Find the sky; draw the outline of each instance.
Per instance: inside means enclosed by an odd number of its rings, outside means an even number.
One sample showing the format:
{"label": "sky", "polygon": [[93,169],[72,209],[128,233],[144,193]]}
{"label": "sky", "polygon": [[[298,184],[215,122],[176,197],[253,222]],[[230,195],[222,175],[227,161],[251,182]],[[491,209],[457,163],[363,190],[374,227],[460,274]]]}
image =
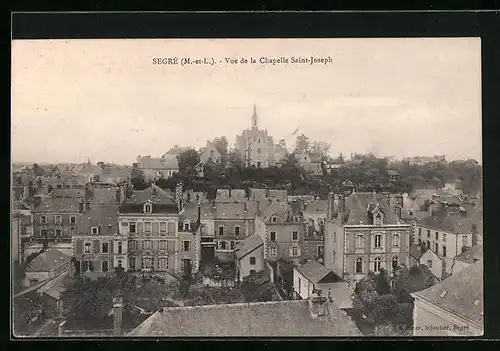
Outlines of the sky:
{"label": "sky", "polygon": [[[16,40],[12,42],[12,70],[11,145],[12,161],[45,163],[99,161],[129,164],[135,162],[138,155],[159,157],[174,145],[201,147],[209,140],[224,135],[232,148],[237,134],[250,127],[254,104],[259,116],[259,127],[267,130],[276,143],[283,138],[292,149],[297,134],[303,133],[311,139],[331,143],[331,155],[372,152],[381,157],[398,157],[444,155],[449,159],[481,158],[481,55],[479,38],[397,38],[391,39],[161,39],[75,40]],[[299,57],[331,57],[328,64],[259,64],[259,58]],[[154,57],[214,58],[215,65],[153,65]],[[225,64],[225,57],[258,59],[256,64]]]}

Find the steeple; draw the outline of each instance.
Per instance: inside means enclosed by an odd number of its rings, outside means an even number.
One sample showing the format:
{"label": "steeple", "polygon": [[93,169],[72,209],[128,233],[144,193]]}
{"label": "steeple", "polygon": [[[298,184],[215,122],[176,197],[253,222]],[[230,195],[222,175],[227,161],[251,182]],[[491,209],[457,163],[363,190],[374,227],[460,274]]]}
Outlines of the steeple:
{"label": "steeple", "polygon": [[258,127],[258,118],[256,110],[256,105],[254,104],[253,110],[252,123],[252,127],[253,129],[257,129]]}

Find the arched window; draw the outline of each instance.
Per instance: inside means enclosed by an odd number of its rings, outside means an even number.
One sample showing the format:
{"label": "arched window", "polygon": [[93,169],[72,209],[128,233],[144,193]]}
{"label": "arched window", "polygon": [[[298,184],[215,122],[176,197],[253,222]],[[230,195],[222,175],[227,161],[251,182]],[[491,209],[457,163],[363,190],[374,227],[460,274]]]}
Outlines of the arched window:
{"label": "arched window", "polygon": [[381,259],[380,257],[376,257],[374,261],[374,272],[379,272],[381,267]]}
{"label": "arched window", "polygon": [[397,268],[399,264],[398,257],[396,256],[395,255],[392,259],[392,266],[393,270]]}
{"label": "arched window", "polygon": [[380,234],[379,234],[375,235],[375,237],[374,244],[375,248],[380,248],[382,245],[382,235]]}
{"label": "arched window", "polygon": [[358,258],[356,259],[355,268],[355,272],[358,273],[363,273],[363,262],[362,258]]}
{"label": "arched window", "polygon": [[393,234],[392,237],[392,247],[400,247],[400,235],[398,234]]}

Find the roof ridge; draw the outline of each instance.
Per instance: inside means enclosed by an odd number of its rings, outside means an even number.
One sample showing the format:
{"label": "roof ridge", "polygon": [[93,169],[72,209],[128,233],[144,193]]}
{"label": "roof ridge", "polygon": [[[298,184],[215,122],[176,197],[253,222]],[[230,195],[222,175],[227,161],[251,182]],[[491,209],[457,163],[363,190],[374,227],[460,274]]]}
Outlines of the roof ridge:
{"label": "roof ridge", "polygon": [[238,303],[230,304],[221,304],[203,305],[191,306],[169,307],[163,307],[164,312],[166,310],[170,311],[177,310],[199,309],[222,308],[235,307],[254,306],[278,304],[293,303],[304,303],[305,300],[286,300],[282,301],[275,301],[253,302]]}

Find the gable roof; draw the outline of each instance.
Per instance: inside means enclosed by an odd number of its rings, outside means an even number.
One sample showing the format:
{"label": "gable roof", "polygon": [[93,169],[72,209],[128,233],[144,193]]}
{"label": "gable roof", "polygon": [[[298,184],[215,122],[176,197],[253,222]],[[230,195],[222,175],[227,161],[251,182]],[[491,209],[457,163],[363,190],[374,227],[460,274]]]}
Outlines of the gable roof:
{"label": "gable roof", "polygon": [[79,204],[80,200],[77,198],[65,197],[51,198],[49,197],[42,202],[37,204],[34,208],[34,212],[42,213],[45,212],[53,212],[57,213],[60,212],[77,213],[79,210]]}
{"label": "gable roof", "polygon": [[105,235],[110,236],[118,233],[118,205],[105,205],[103,206],[91,206],[89,210],[77,217],[75,233],[78,234],[89,235],[91,227],[96,227],[100,228],[99,235]]}
{"label": "gable roof", "polygon": [[132,212],[134,213],[143,211],[143,204],[149,201],[153,204],[152,213],[177,212],[177,205],[174,194],[166,191],[153,184],[148,188],[144,190],[134,190],[132,196],[120,205],[120,212],[126,213],[127,212]]}
{"label": "gable roof", "polygon": [[263,245],[263,242],[261,238],[258,234],[253,234],[245,239],[242,243],[242,245],[236,252],[236,256],[238,260],[242,258],[252,252],[259,247]]}
{"label": "gable roof", "polygon": [[312,318],[310,313],[309,300],[294,300],[290,301],[280,301],[234,304],[227,304],[187,307],[164,308],[162,312],[158,311],[131,332],[127,336],[170,336],[174,337],[191,336],[205,337],[216,336],[221,337],[242,336],[288,336],[292,337],[309,336],[362,336],[361,332],[345,313],[330,304],[329,308],[330,314],[324,317]]}
{"label": "gable roof", "polygon": [[328,205],[328,201],[326,200],[315,200],[307,203],[304,210],[302,211],[305,213],[315,213],[320,214],[324,213],[325,214],[327,213]]}
{"label": "gable roof", "polygon": [[381,194],[369,193],[365,192],[361,193],[353,192],[348,196],[347,196],[345,201],[346,215],[347,219],[345,224],[355,225],[364,224],[369,224],[368,211],[373,210],[378,206],[380,210],[384,213],[384,224],[400,224],[400,222],[393,212],[389,210],[388,198]]}
{"label": "gable roof", "polygon": [[440,215],[428,216],[418,221],[418,226],[426,227],[443,231],[450,233],[457,234],[463,234],[472,233],[474,225],[477,227],[476,223],[469,217],[465,217],[457,213],[458,214]]}
{"label": "gable roof", "polygon": [[215,219],[219,220],[224,219],[255,219],[257,211],[257,202],[253,201],[245,201],[247,202],[227,203],[223,202],[215,203]]}
{"label": "gable roof", "polygon": [[68,263],[71,259],[71,257],[60,251],[55,249],[49,249],[36,257],[29,263],[27,268],[27,272],[48,272],[60,266],[65,263]]}
{"label": "gable roof", "polygon": [[295,268],[297,271],[314,284],[319,283],[327,277],[328,277],[328,283],[339,282],[343,282],[343,279],[338,276],[332,271],[323,265],[315,261],[310,261],[306,263]]}
{"label": "gable roof", "polygon": [[167,170],[178,170],[178,161],[176,157],[171,155],[165,155],[165,158],[152,158],[148,156],[146,157],[139,158],[137,163],[137,167],[141,169]]}
{"label": "gable roof", "polygon": [[482,260],[483,256],[483,249],[482,245],[473,245],[472,247],[467,249],[463,252],[456,256],[455,259],[463,262],[472,264],[480,260]]}
{"label": "gable roof", "polygon": [[261,211],[260,216],[265,222],[269,221],[272,216],[276,216],[282,222],[287,220],[287,216],[288,204],[284,202],[280,202],[269,200],[267,205],[266,206],[264,201],[263,206],[265,206]]}
{"label": "gable roof", "polygon": [[483,261],[481,260],[436,284],[425,290],[414,293],[415,296],[422,298],[436,306],[449,310],[462,317],[483,326]]}

